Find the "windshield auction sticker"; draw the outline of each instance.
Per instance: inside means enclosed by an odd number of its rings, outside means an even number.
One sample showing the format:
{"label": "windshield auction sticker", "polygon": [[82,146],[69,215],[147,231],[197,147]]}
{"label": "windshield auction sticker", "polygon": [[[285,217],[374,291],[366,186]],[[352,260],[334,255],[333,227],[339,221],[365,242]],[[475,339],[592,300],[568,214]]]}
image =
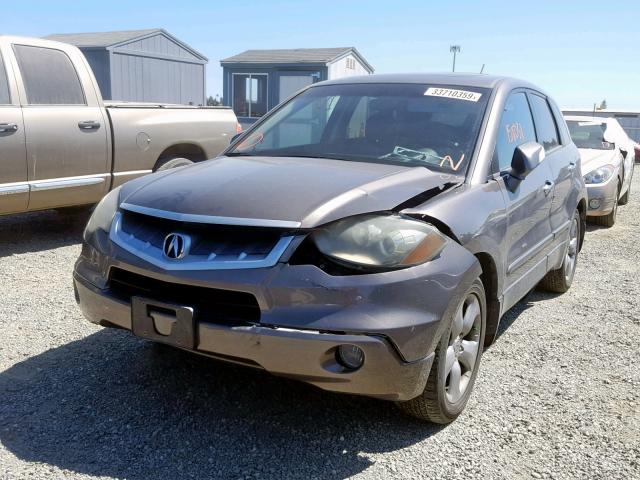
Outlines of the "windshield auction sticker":
{"label": "windshield auction sticker", "polygon": [[461,90],[452,89],[444,88],[432,88],[428,88],[424,94],[426,96],[432,96],[449,98],[462,100],[476,102],[481,98],[482,94],[474,92]]}

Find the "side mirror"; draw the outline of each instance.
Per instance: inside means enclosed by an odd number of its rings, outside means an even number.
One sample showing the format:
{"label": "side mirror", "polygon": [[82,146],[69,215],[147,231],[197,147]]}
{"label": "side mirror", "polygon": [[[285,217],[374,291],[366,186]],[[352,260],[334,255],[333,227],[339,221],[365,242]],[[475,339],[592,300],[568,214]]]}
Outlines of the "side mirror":
{"label": "side mirror", "polygon": [[230,143],[232,143],[246,132],[243,132],[245,131],[237,133],[231,138]]}
{"label": "side mirror", "polygon": [[536,142],[527,142],[516,147],[512,159],[511,168],[505,180],[507,188],[512,192],[516,190],[518,186],[540,163],[545,157],[544,147]]}
{"label": "side mirror", "polygon": [[627,160],[626,159],[628,153],[627,150],[621,147],[619,149],[622,155],[623,159]]}

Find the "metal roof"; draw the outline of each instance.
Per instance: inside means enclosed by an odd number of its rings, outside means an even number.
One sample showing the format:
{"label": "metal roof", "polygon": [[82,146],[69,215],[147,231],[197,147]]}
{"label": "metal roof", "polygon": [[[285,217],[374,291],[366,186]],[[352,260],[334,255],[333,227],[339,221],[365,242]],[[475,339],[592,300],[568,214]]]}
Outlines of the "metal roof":
{"label": "metal roof", "polygon": [[76,33],[54,34],[49,35],[43,38],[51,40],[67,43],[80,47],[108,47],[155,33],[164,32],[162,29],[154,29],[135,30],[121,31],[102,32],[84,33]]}
{"label": "metal roof", "polygon": [[640,114],[639,110],[612,109],[599,109],[587,108],[562,108],[563,113],[566,112],[578,112],[587,114],[587,115],[595,113],[596,115],[601,114],[633,114],[637,115]]}
{"label": "metal roof", "polygon": [[80,48],[108,48],[117,46],[158,34],[163,35],[169,39],[182,47],[197,57],[203,60],[208,61],[207,57],[172,35],[165,30],[160,28],[153,29],[133,30],[104,32],[82,33],[54,34],[49,35],[43,38],[50,40],[71,44]]}
{"label": "metal roof", "polygon": [[371,72],[373,69],[359,53],[354,47],[338,47],[336,48],[309,48],[287,49],[247,50],[241,53],[221,60],[221,64],[239,63],[254,64],[303,64],[307,63],[318,64],[326,64],[338,59],[352,52]]}

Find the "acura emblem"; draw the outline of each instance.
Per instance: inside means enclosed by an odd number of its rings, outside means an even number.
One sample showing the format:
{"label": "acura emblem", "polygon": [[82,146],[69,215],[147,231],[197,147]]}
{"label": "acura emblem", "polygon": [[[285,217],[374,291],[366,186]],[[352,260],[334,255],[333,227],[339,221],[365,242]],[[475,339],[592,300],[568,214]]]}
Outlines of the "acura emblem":
{"label": "acura emblem", "polygon": [[171,233],[165,237],[163,248],[163,252],[166,257],[172,259],[181,259],[187,256],[190,245],[190,237],[177,233]]}

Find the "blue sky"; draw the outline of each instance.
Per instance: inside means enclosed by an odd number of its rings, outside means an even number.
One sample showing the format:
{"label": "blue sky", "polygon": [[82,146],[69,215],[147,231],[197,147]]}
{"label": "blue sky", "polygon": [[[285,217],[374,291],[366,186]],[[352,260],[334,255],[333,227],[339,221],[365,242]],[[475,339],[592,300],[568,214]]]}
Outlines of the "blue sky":
{"label": "blue sky", "polygon": [[293,0],[170,1],[135,1],[57,2],[20,0],[7,5],[0,17],[0,33],[31,36],[42,36],[51,33],[102,31],[162,27],[210,58],[206,87],[209,94],[222,93],[222,73],[218,60],[250,48],[281,48],[355,46],[380,73],[419,71],[448,71],[451,67],[450,44],[461,44],[462,50],[457,59],[457,70],[478,72],[484,63],[486,73],[511,75],[529,80],[550,92],[562,106],[588,108],[606,98],[609,108],[640,110],[640,1],[540,0],[525,2],[468,1],[444,2],[419,1]]}

